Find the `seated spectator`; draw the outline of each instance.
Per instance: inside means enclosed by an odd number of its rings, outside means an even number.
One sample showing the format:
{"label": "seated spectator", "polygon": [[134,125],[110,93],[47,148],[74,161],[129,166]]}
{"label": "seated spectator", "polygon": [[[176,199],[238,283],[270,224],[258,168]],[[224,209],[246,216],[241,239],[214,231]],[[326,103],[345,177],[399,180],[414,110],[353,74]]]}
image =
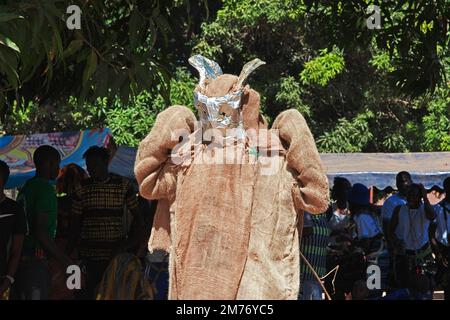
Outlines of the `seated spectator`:
{"label": "seated spectator", "polygon": [[96,298],[98,300],[153,300],[155,296],[154,288],[150,282],[146,279],[143,267],[139,258],[132,254],[128,253],[122,253],[113,258],[105,271],[100,284]]}

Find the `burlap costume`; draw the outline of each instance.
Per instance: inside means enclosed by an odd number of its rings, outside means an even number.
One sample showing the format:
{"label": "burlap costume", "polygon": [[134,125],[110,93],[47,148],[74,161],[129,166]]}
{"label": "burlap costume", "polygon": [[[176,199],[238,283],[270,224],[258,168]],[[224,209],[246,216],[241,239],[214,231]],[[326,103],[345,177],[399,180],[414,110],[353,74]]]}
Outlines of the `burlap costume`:
{"label": "burlap costume", "polygon": [[[143,197],[159,200],[149,245],[150,250],[161,249],[170,252],[170,280],[169,299],[297,299],[299,286],[299,233],[303,225],[303,212],[323,213],[328,207],[328,184],[314,140],[302,115],[297,110],[289,110],[280,114],[274,121],[269,138],[257,140],[251,133],[240,139],[234,139],[232,144],[212,148],[195,127],[196,118],[192,111],[183,106],[172,106],[160,113],[150,134],[140,143],[134,171]],[[268,127],[259,112],[259,94],[248,87],[242,87],[243,78],[219,73],[207,76],[203,74],[196,91],[207,97],[222,97],[231,92],[241,91],[239,114],[232,114],[235,110],[227,109],[232,125],[237,123],[240,115],[245,130],[254,129],[257,133]],[[235,163],[218,163],[212,160],[219,151],[232,151]],[[189,133],[188,139],[195,142],[181,147],[176,133],[181,131]],[[184,157],[182,163],[173,161],[173,150]],[[203,129],[209,125],[203,121]]]}

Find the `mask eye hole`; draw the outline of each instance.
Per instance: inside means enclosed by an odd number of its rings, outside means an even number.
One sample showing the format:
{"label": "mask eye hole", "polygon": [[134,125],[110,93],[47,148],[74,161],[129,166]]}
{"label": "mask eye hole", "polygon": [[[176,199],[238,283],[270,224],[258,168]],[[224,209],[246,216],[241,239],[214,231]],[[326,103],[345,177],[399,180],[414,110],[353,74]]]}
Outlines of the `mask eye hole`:
{"label": "mask eye hole", "polygon": [[219,110],[219,114],[223,115],[227,115],[229,112],[230,114],[231,108],[227,103],[224,103],[220,105]]}

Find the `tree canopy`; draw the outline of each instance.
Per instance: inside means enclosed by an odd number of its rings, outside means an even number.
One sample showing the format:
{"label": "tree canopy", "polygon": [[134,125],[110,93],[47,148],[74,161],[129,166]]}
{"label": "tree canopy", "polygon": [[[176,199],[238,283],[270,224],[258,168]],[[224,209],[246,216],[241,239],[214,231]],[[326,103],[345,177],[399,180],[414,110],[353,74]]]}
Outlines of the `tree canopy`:
{"label": "tree canopy", "polygon": [[[150,130],[157,113],[172,103],[180,103],[192,107],[192,92],[198,76],[186,63],[190,55],[200,53],[217,61],[226,73],[238,73],[246,62],[257,57],[267,62],[250,78],[250,85],[260,92],[262,99],[262,112],[271,121],[283,110],[293,107],[306,116],[321,152],[393,152],[450,150],[450,4],[447,0],[425,1],[412,0],[384,1],[352,0],[336,1],[264,0],[166,1],[148,0],[106,1],[28,0],[21,1],[3,0],[0,5],[0,114],[4,131],[9,133],[80,129],[86,127],[110,126],[119,143],[134,145]],[[66,26],[66,7],[75,3],[82,9],[82,29],[70,31]],[[370,5],[379,5],[382,22],[377,30],[369,28],[368,24],[374,13]]]}

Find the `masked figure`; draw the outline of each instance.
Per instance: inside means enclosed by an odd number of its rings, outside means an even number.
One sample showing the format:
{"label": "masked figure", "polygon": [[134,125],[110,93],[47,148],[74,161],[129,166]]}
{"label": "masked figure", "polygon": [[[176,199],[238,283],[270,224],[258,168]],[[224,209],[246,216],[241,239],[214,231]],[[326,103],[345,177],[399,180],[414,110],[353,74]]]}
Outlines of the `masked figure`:
{"label": "masked figure", "polygon": [[249,74],[265,62],[256,59],[246,64],[239,76],[224,74],[218,64],[197,54],[188,61],[200,72],[200,81],[194,92],[195,105],[198,111],[199,123],[191,110],[183,106],[172,106],[160,113],[150,134],[140,143],[134,171],[143,197],[159,200],[149,244],[150,250],[164,250],[170,253],[169,271],[170,277],[169,299],[297,299],[299,286],[299,234],[302,230],[304,210],[314,214],[325,212],[329,201],[328,184],[314,140],[302,115],[296,110],[286,110],[276,118],[270,130],[259,112],[260,102],[259,94],[244,84]]}

